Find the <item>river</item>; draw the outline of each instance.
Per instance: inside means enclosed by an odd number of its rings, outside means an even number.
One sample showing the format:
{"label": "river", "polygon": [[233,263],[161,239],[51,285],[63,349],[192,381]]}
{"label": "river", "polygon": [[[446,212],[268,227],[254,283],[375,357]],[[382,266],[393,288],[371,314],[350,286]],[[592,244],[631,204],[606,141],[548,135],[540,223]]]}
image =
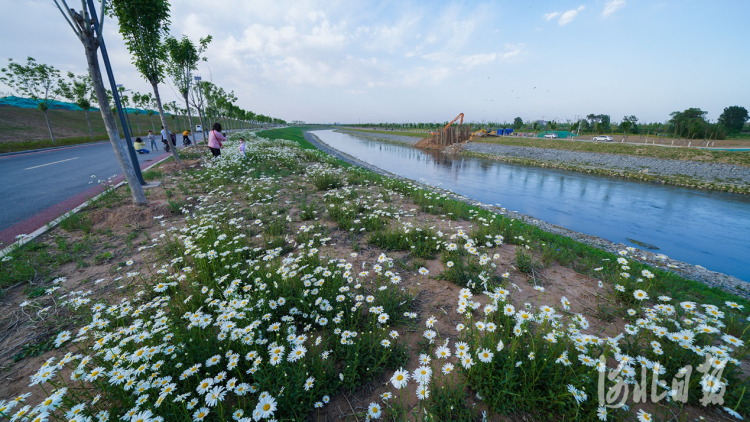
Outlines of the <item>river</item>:
{"label": "river", "polygon": [[672,258],[750,281],[750,196],[693,189],[546,168],[525,166],[476,158],[454,157],[439,153],[420,150],[406,145],[368,140],[329,130],[311,132],[330,146],[389,172],[411,179],[424,182],[488,204],[495,204],[579,232],[636,247],[640,247],[627,239],[632,239],[659,247],[654,252],[664,254]]}

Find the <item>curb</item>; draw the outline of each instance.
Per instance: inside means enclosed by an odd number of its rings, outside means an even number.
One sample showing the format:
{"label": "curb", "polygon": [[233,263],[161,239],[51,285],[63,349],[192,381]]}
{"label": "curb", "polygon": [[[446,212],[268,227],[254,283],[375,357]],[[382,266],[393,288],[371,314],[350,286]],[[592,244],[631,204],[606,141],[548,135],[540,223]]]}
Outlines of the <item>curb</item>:
{"label": "curb", "polygon": [[[122,181],[114,186],[103,191],[59,217],[47,223],[47,224],[22,238],[10,245],[0,251],[0,259],[11,253],[15,249],[36,238],[57,226],[62,221],[71,215],[80,211],[97,199],[111,190],[116,189],[128,183],[124,181]],[[172,157],[171,154],[158,161],[141,170],[144,172],[167,160]]]}

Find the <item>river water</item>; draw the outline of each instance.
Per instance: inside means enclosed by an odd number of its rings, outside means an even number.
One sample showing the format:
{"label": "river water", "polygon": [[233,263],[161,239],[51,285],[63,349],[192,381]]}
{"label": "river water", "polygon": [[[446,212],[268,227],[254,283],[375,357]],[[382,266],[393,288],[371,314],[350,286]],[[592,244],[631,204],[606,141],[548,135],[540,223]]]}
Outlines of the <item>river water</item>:
{"label": "river water", "polygon": [[627,239],[632,239],[659,247],[652,252],[664,254],[672,258],[738,277],[750,282],[750,196],[700,190],[552,169],[519,165],[475,158],[451,157],[440,153],[425,151],[404,145],[368,140],[329,130],[312,132],[330,146],[394,174],[440,187],[485,203],[494,204],[579,232],[638,247]]}

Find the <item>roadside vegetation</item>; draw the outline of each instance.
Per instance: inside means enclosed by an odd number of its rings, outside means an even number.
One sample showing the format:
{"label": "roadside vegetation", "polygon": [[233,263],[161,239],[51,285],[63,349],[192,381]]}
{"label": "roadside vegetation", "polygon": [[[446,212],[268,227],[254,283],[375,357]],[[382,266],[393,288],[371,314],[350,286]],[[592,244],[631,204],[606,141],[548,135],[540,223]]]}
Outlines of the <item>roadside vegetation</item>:
{"label": "roadside vegetation", "polygon": [[[262,132],[266,139],[249,132],[232,134],[220,158],[185,157],[186,168],[164,164],[149,175],[162,181],[135,221],[140,229],[135,235],[114,224],[118,215],[133,217],[134,207],[125,204],[127,195],[113,196],[67,221],[44,239],[26,244],[0,263],[0,273],[16,271],[6,283],[6,308],[31,316],[37,325],[52,305],[66,317],[31,344],[23,342],[30,324],[13,327],[15,365],[0,359],[11,379],[24,379],[0,386],[0,415],[21,420],[28,415],[83,420],[201,420],[212,421],[311,420],[466,421],[497,420],[501,416],[537,420],[714,419],[734,414],[750,417],[750,404],[744,395],[750,383],[743,369],[748,351],[747,300],[640,262],[633,248],[613,254],[452,199],[409,181],[387,178],[340,162],[308,146],[299,128]],[[92,246],[78,258],[99,270],[79,271],[74,265],[46,267],[46,275],[36,278],[57,237],[73,232],[79,244],[89,236],[114,234],[122,246],[111,250],[100,249],[103,238],[89,238]],[[598,401],[599,370],[614,374],[605,387],[641,384],[666,394],[656,405],[628,402],[626,408],[603,408]],[[702,397],[723,391],[723,404],[700,405]],[[238,154],[236,138],[247,140],[247,158]],[[686,380],[683,391],[670,382],[679,374]],[[34,365],[21,375],[21,365],[38,354]],[[6,330],[12,320],[0,321],[0,343]],[[697,368],[685,379],[684,366]],[[30,293],[18,294],[27,285],[34,285]],[[30,389],[33,395],[11,400]]]}

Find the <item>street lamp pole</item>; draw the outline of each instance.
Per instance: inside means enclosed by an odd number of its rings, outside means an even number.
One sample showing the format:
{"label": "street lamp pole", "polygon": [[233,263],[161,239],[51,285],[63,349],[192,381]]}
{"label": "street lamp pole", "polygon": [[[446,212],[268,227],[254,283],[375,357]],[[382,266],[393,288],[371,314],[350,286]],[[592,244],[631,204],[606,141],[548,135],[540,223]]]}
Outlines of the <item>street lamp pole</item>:
{"label": "street lamp pole", "polygon": [[[141,172],[140,165],[135,151],[132,142],[120,100],[119,94],[112,70],[103,38],[100,37],[99,40],[102,56],[109,82],[110,82],[112,93],[116,108],[122,125],[127,147],[135,173],[141,185],[145,185],[146,183]],[[96,10],[94,5],[93,0],[87,0],[90,15],[95,29],[97,33],[101,34]]]}

